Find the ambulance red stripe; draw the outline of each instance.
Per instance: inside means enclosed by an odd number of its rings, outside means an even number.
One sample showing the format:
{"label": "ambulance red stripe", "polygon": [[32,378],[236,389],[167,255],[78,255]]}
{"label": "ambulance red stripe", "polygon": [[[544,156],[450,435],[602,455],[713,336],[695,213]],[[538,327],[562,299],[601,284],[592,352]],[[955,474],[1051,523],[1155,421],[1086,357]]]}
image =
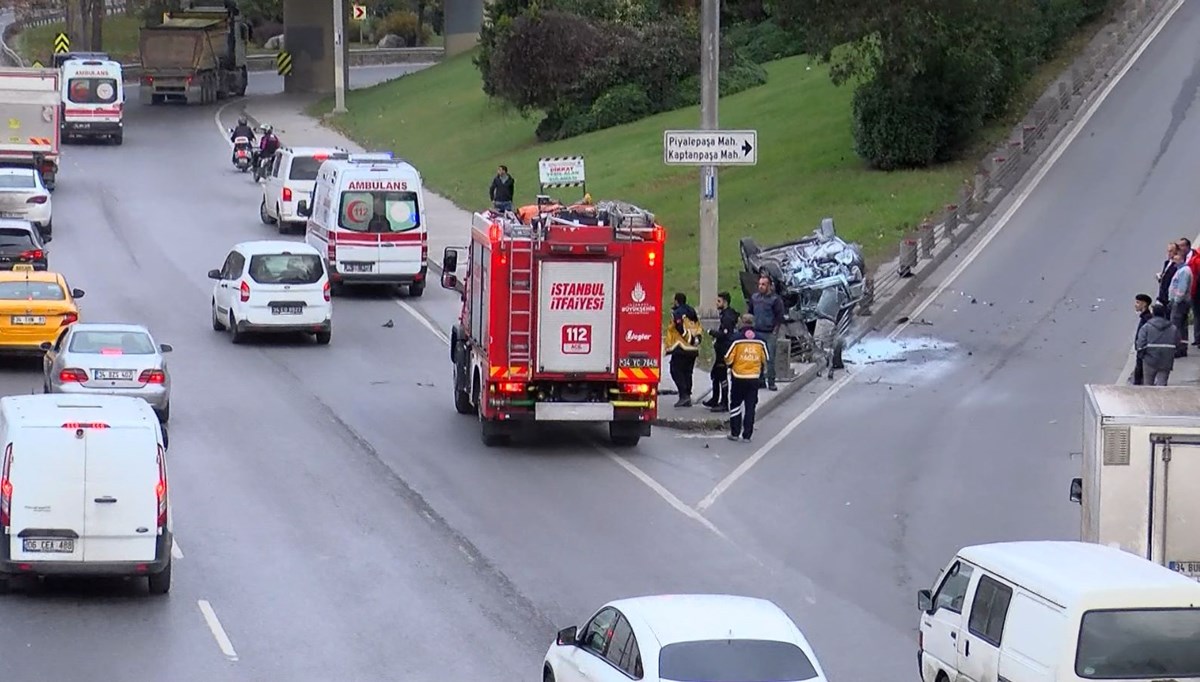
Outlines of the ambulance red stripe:
{"label": "ambulance red stripe", "polygon": [[416,231],[401,233],[365,233],[349,231],[334,231],[336,242],[356,244],[361,243],[411,243],[416,244],[424,242],[425,232]]}

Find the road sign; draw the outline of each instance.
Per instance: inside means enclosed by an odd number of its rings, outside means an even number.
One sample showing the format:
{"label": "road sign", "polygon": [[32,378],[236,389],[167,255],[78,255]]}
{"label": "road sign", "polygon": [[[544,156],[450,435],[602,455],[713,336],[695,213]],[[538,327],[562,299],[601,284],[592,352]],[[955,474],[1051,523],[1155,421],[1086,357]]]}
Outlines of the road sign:
{"label": "road sign", "polygon": [[666,130],[663,136],[663,157],[665,165],[689,165],[694,166],[757,165],[757,130],[727,130],[715,131],[693,130]]}
{"label": "road sign", "polygon": [[55,36],[53,43],[53,49],[55,54],[67,53],[70,49],[70,40],[66,33],[60,32]]}
{"label": "road sign", "polygon": [[365,19],[367,10],[365,5],[354,4],[352,7],[352,19],[356,21],[361,21]]}
{"label": "road sign", "polygon": [[33,69],[34,68],[44,68],[41,62],[37,60],[35,60],[32,64]]}
{"label": "road sign", "polygon": [[292,70],[292,57],[289,52],[282,51],[277,54],[276,62],[277,64],[277,73],[282,76],[289,76]]}
{"label": "road sign", "polygon": [[551,157],[539,159],[539,182],[544,187],[562,187],[579,186],[585,184],[585,169],[583,157],[577,156],[573,157]]}

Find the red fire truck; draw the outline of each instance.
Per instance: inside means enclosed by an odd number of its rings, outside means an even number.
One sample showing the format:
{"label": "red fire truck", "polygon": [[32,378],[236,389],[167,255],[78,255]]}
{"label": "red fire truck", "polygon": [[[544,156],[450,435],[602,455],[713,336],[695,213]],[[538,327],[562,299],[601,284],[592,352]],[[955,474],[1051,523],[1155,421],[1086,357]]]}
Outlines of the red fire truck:
{"label": "red fire truck", "polygon": [[443,287],[460,289],[457,273],[459,252],[466,250],[466,270],[461,287],[463,303],[458,324],[451,332],[451,359],[454,364],[454,404],[460,414],[478,414],[483,442],[489,447],[503,444],[526,422],[608,422],[612,444],[630,448],[649,433],[656,412],[660,374],[664,230],[652,214],[628,203],[609,201],[566,206],[549,199],[544,190],[535,206],[521,207],[516,213],[487,211],[474,214],[470,247],[447,247],[443,259]]}

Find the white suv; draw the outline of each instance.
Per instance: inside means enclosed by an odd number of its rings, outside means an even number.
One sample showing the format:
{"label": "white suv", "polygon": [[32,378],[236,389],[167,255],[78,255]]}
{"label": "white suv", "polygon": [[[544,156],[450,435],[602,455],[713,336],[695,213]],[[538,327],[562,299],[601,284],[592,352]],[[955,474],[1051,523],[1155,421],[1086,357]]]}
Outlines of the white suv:
{"label": "white suv", "polygon": [[289,226],[294,226],[301,232],[307,219],[295,212],[299,200],[309,200],[314,189],[318,171],[324,161],[330,159],[346,159],[349,155],[347,151],[335,148],[311,147],[286,147],[279,150],[271,159],[263,162],[270,164],[261,185],[263,194],[260,206],[260,220],[265,224],[276,224],[280,234],[287,234]]}
{"label": "white suv", "polygon": [[304,243],[266,240],[245,242],[235,245],[226,258],[222,269],[208,271],[208,278],[215,280],[212,298],[212,326],[215,331],[230,330],[233,343],[241,343],[247,333],[312,333],[318,344],[327,345],[331,339],[332,307],[330,285],[324,258],[316,249]]}

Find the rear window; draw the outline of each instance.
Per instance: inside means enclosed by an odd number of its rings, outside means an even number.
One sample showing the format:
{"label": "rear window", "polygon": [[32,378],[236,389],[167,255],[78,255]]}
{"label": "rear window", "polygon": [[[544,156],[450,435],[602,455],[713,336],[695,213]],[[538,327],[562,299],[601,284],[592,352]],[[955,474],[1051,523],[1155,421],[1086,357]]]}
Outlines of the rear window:
{"label": "rear window", "polygon": [[1200,677],[1200,608],[1180,609],[1140,609],[1088,611],[1082,617],[1075,667],[1077,676],[1096,680],[1195,678]]}
{"label": "rear window", "polygon": [[68,99],[72,102],[82,104],[110,104],[115,102],[117,98],[117,83],[115,79],[103,77],[76,77],[68,80]]}
{"label": "rear window", "polygon": [[790,643],[766,640],[732,639],[683,642],[665,646],[659,653],[659,675],[661,679],[676,682],[794,682],[815,678],[817,674],[814,666],[802,649]]}
{"label": "rear window", "polygon": [[57,284],[49,282],[8,281],[10,282],[0,282],[0,300],[66,301],[65,291]]}
{"label": "rear window", "polygon": [[0,228],[0,248],[5,247],[35,247],[36,245],[30,232],[14,228]]}
{"label": "rear window", "polygon": [[346,192],[342,194],[338,225],[344,229],[359,232],[384,233],[404,232],[416,229],[420,224],[419,207],[416,193],[407,191],[367,191],[363,192]]}
{"label": "rear window", "polygon": [[332,154],[328,156],[319,158],[297,156],[293,158],[289,174],[289,179],[300,181],[312,181],[316,180],[319,168],[326,159],[344,159],[349,156],[345,154]]}
{"label": "rear window", "polygon": [[269,254],[269,255],[253,255],[250,260],[250,276],[254,281],[264,284],[312,284],[319,281],[323,273],[323,264],[319,256],[308,254]]}
{"label": "rear window", "polygon": [[33,189],[37,187],[35,179],[32,173],[0,173],[0,189]]}
{"label": "rear window", "polygon": [[154,354],[156,350],[148,334],[137,332],[97,331],[82,331],[74,334],[68,348],[69,352],[84,353],[98,353],[118,351],[123,355],[147,355]]}

